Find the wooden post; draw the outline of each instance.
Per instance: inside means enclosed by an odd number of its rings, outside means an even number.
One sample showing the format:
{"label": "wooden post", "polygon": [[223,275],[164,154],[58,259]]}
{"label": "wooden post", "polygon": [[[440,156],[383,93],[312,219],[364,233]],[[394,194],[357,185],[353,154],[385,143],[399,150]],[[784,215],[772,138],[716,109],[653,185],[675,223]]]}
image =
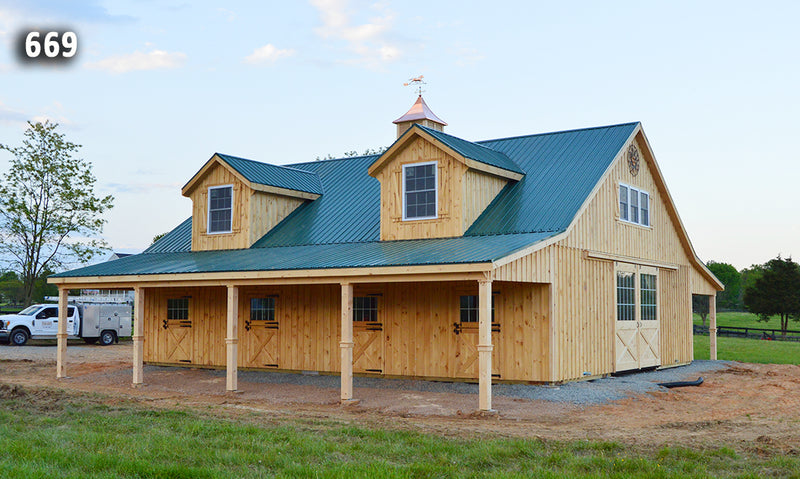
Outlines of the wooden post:
{"label": "wooden post", "polygon": [[67,331],[68,313],[68,298],[69,290],[66,288],[59,288],[58,317],[59,322],[57,332],[57,378],[66,378]]}
{"label": "wooden post", "polygon": [[226,339],[227,349],[227,368],[226,391],[236,391],[238,387],[238,363],[237,365],[238,353],[237,349],[238,341],[238,286],[229,285],[227,288],[227,335]]}
{"label": "wooden post", "polygon": [[136,387],[143,384],[143,338],[144,294],[144,289],[140,287],[134,287],[134,309],[133,314],[134,318],[133,331],[133,377],[132,386]]}
{"label": "wooden post", "polygon": [[354,345],[353,338],[353,315],[352,311],[353,303],[353,285],[349,283],[341,283],[341,338],[340,342],[341,354],[341,398],[342,402],[352,401],[353,397],[353,349]]}
{"label": "wooden post", "polygon": [[709,295],[709,327],[710,349],[710,360],[717,360],[717,335],[716,312],[716,293],[713,295]]}
{"label": "wooden post", "polygon": [[479,339],[477,348],[479,355],[479,409],[482,411],[492,411],[492,395],[491,391],[492,385],[492,354],[493,348],[491,334],[491,327],[492,319],[491,315],[492,307],[492,281],[488,279],[484,280],[479,280],[479,296],[478,300],[479,314]]}

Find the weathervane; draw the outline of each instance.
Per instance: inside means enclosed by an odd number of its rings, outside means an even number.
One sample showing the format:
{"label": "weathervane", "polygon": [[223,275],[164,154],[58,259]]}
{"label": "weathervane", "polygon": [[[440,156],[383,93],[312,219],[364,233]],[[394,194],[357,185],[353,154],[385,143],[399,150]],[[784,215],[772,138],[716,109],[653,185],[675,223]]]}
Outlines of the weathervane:
{"label": "weathervane", "polygon": [[411,78],[408,82],[404,83],[404,86],[413,86],[417,87],[417,91],[419,96],[421,96],[424,90],[423,91],[422,85],[424,85],[427,83],[423,80],[424,76],[420,74],[419,76]]}

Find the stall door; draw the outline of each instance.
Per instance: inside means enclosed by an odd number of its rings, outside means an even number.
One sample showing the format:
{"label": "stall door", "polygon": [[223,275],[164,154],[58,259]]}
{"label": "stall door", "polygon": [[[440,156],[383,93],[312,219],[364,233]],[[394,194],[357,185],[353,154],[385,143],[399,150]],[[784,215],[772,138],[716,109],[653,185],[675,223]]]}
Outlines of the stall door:
{"label": "stall door", "polygon": [[[460,321],[453,324],[453,332],[455,336],[455,377],[462,378],[477,379],[479,371],[479,355],[477,347],[479,342],[478,304],[477,294],[460,296]],[[494,316],[494,303],[492,309],[493,320],[492,325],[492,342],[494,349],[492,356],[492,376],[500,379],[500,356],[497,351],[500,329],[500,324]]]}
{"label": "stall door", "polygon": [[279,368],[279,346],[280,342],[279,325],[278,321],[246,321],[245,326],[246,356],[244,365],[247,367],[256,367]]}
{"label": "stall door", "polygon": [[353,357],[353,368],[354,372],[382,374],[384,369],[384,345],[383,324],[379,317],[378,303],[379,299],[377,296],[353,297],[353,338],[354,342]]}
{"label": "stall door", "polygon": [[277,296],[268,296],[270,297],[251,298],[248,318],[245,322],[244,341],[244,366],[262,368],[278,368],[280,364],[279,360],[280,340],[280,326],[276,316],[276,308]]}
{"label": "stall door", "polygon": [[165,333],[165,361],[170,362],[191,363],[193,358],[193,345],[194,339],[193,334],[192,321],[189,315],[189,298],[171,298],[167,300],[167,319],[162,320],[162,327]]}
{"label": "stall door", "polygon": [[618,264],[616,278],[616,302],[617,308],[615,326],[615,371],[623,371],[651,367],[660,365],[660,327],[658,301],[658,276],[656,268],[625,264]]}

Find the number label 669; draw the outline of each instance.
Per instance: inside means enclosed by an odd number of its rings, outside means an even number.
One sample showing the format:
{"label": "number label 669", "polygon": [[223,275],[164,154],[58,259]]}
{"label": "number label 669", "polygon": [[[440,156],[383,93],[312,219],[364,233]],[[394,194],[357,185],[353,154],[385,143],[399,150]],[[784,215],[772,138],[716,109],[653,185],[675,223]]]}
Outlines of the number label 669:
{"label": "number label 669", "polygon": [[78,42],[76,33],[72,31],[66,31],[62,32],[54,31],[45,32],[35,31],[30,31],[25,35],[24,42],[24,57],[29,60],[64,59],[68,59],[74,57],[77,52]]}

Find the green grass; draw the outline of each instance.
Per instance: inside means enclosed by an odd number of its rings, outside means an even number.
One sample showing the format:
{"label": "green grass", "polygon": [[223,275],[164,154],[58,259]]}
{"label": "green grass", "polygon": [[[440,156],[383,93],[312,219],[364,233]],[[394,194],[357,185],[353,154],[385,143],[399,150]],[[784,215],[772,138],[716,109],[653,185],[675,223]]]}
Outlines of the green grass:
{"label": "green grass", "polygon": [[[717,312],[717,326],[745,327],[780,330],[780,320],[779,316],[774,316],[770,318],[768,322],[757,322],[757,315],[747,312]],[[788,330],[800,330],[800,322],[796,322],[790,320]],[[698,325],[702,324],[700,317],[697,313],[693,315],[694,324]],[[706,324],[708,327],[708,318]]]}
{"label": "green grass", "polygon": [[[780,341],[769,341],[757,339],[722,337],[717,337],[717,360],[731,360],[745,362],[769,364],[800,364],[800,342]],[[694,359],[709,359],[710,344],[708,336],[700,335],[694,335]]]}
{"label": "green grass", "polygon": [[624,446],[618,443],[585,441],[561,442],[491,437],[452,437],[363,425],[357,426],[325,419],[280,419],[256,412],[234,417],[219,409],[206,412],[190,410],[156,410],[130,403],[103,405],[100,397],[66,395],[61,391],[28,390],[0,385],[0,469],[3,477],[55,477],[80,478],[133,477],[161,478],[300,477],[574,477],[578,476],[634,478],[733,477],[796,476],[800,468],[800,458],[773,452],[756,456],[726,447],[688,448],[676,447],[652,448]]}

